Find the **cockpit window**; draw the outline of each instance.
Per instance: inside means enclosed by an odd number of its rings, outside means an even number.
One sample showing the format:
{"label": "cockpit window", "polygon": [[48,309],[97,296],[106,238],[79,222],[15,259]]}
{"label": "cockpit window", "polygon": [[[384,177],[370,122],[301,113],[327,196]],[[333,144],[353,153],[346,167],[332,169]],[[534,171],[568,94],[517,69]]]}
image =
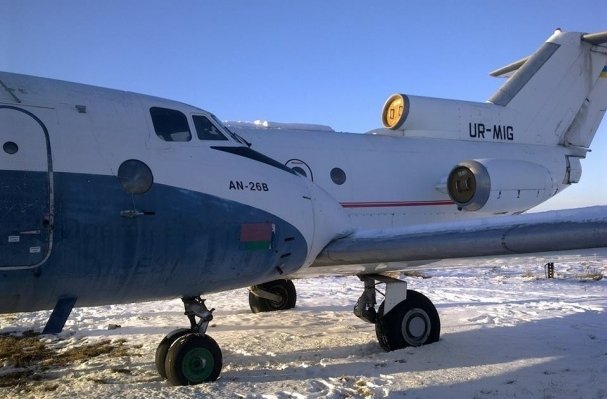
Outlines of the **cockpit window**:
{"label": "cockpit window", "polygon": [[149,108],[156,134],[162,139],[166,141],[182,142],[191,140],[191,133],[186,116],[181,112],[176,110],[158,107]]}
{"label": "cockpit window", "polygon": [[200,115],[193,115],[193,119],[196,131],[199,139],[202,140],[222,140],[227,141],[228,139],[207,117]]}
{"label": "cockpit window", "polygon": [[222,126],[225,131],[236,141],[244,145],[251,146],[251,143],[248,142],[240,136],[231,131],[227,126],[220,121],[219,120],[215,115],[211,114],[210,115],[211,117],[214,122],[219,125]]}

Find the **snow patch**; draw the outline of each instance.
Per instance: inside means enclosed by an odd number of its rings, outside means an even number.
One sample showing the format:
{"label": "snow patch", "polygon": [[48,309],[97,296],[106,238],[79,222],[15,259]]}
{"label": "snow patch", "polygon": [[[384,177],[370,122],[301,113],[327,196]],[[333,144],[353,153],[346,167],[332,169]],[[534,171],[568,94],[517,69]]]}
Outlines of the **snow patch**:
{"label": "snow patch", "polygon": [[[425,293],[436,305],[442,321],[441,340],[435,344],[385,353],[376,342],[374,326],[357,319],[351,311],[362,290],[362,284],[355,276],[297,280],[298,304],[294,310],[276,313],[255,314],[249,313],[246,289],[211,295],[207,303],[218,310],[208,332],[221,346],[224,358],[224,369],[218,382],[190,387],[169,387],[157,374],[154,363],[155,347],[170,330],[188,325],[180,300],[75,309],[63,333],[55,337],[45,337],[40,340],[59,355],[72,348],[101,345],[105,342],[125,348],[123,352],[103,353],[58,366],[16,367],[0,357],[0,397],[25,397],[48,398],[62,397],[129,398],[372,398],[395,397],[426,398],[568,398],[573,397],[596,398],[607,397],[607,280],[579,280],[590,269],[603,275],[607,272],[606,251],[595,255],[554,256],[556,279],[545,279],[543,268],[544,258],[504,258],[483,260],[485,268],[453,266],[424,271],[425,278],[406,277],[410,288]],[[0,334],[19,335],[30,329],[41,330],[50,312],[0,315]],[[2,383],[9,373],[30,372],[19,384]],[[121,325],[119,329],[107,330],[110,324]]]}

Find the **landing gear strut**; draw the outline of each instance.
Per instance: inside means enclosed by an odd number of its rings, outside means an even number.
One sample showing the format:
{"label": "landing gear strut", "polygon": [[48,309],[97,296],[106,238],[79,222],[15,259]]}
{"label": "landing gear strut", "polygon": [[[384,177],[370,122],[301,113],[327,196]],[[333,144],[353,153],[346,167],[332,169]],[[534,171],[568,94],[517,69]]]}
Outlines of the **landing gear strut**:
{"label": "landing gear strut", "polygon": [[190,322],[190,328],[177,329],[168,334],[160,343],[156,350],[155,363],[160,376],[172,385],[193,385],[205,382],[215,381],[219,377],[222,367],[222,353],[217,343],[209,336],[205,334],[210,322],[213,318],[212,313],[214,309],[209,310],[205,304],[205,300],[198,297],[182,298],[185,309],[185,314]]}
{"label": "landing gear strut", "polygon": [[295,286],[291,280],[281,279],[250,287],[249,290],[249,304],[252,312],[254,313],[274,311],[291,309],[295,307],[297,297]]}
{"label": "landing gear strut", "polygon": [[[406,282],[393,278],[380,275],[359,276],[365,284],[365,288],[354,309],[354,315],[366,321],[375,324],[377,338],[381,347],[388,352],[410,346],[419,346],[433,343],[439,340],[440,332],[440,319],[436,308],[426,296],[414,290],[407,290]],[[386,284],[385,299],[376,312],[376,281]]]}

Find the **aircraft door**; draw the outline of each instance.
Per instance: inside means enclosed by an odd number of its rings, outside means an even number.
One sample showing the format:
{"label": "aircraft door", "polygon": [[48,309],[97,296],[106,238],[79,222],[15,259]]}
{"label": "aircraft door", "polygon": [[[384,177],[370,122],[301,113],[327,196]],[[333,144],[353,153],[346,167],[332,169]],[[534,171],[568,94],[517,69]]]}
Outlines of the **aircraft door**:
{"label": "aircraft door", "polygon": [[40,119],[30,112],[14,106],[0,105],[0,270],[28,269],[38,267],[48,258],[51,249],[53,208],[52,203],[52,165],[50,143],[47,129]]}

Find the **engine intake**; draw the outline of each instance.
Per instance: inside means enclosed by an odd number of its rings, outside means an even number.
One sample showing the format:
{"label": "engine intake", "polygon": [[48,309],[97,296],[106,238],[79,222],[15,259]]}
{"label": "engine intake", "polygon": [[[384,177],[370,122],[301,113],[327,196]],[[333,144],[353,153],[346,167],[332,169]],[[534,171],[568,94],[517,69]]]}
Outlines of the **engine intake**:
{"label": "engine intake", "polygon": [[452,169],[447,180],[447,188],[450,198],[457,204],[459,208],[468,211],[476,211],[495,214],[521,212],[539,204],[552,196],[557,188],[552,178],[549,170],[545,167],[531,162],[518,160],[485,159],[463,161]]}

